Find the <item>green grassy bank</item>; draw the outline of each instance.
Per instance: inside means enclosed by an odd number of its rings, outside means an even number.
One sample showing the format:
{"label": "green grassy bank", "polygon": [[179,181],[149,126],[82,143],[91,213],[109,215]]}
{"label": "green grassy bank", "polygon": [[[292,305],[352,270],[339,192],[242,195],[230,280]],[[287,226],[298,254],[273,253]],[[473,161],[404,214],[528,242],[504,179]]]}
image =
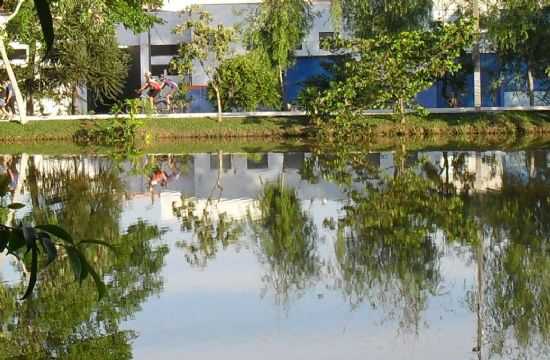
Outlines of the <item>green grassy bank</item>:
{"label": "green grassy bank", "polygon": [[367,117],[350,126],[355,130],[367,136],[385,137],[406,136],[436,136],[440,135],[447,136],[488,135],[505,135],[509,134],[522,135],[535,135],[550,134],[550,112],[507,111],[499,112],[468,113],[460,114],[433,114],[426,117],[421,117],[413,115],[409,116],[404,124],[389,117]]}
{"label": "green grassy bank", "polygon": [[[220,123],[213,119],[207,118],[179,119],[152,119],[144,120],[144,133],[150,133],[152,140],[198,138],[244,138],[248,137],[261,138],[274,138],[303,136],[306,127],[304,118],[229,118]],[[13,122],[0,122],[0,143],[10,143],[59,140],[72,140],[75,133],[82,128],[91,126],[93,122],[88,120],[41,120],[30,122],[24,125]]]}
{"label": "green grassy bank", "polygon": [[[550,134],[550,112],[494,112],[496,113],[464,114],[436,114],[425,117],[409,116],[404,125],[389,116],[372,116],[366,117],[356,124],[351,125],[358,133],[366,137],[443,136],[471,135],[488,134],[492,135],[519,134]],[[306,118],[226,118],[220,125],[215,119],[201,118],[193,119],[151,119],[145,120],[144,132],[150,134],[152,141],[186,139],[198,139],[267,138],[271,139],[290,138],[305,138],[314,133]],[[25,143],[49,140],[64,141],[71,141],[74,134],[84,126],[90,126],[91,121],[78,121],[40,120],[24,124],[0,122],[0,143]]]}

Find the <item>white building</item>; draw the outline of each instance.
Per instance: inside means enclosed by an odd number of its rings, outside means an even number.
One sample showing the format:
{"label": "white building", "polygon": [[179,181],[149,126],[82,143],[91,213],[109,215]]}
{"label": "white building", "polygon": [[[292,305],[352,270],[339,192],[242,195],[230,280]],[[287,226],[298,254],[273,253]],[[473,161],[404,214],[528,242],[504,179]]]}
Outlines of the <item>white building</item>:
{"label": "white building", "polygon": [[[119,42],[122,47],[127,48],[132,60],[127,89],[128,94],[139,86],[145,72],[149,71],[155,76],[159,76],[164,73],[169,75],[174,81],[179,81],[178,75],[170,71],[169,64],[171,60],[177,53],[179,44],[190,39],[188,35],[177,35],[172,31],[185,20],[186,16],[183,12],[189,5],[197,5],[210,13],[213,19],[213,25],[221,24],[227,27],[240,28],[244,27],[248,18],[253,17],[261,0],[166,0],[163,7],[154,14],[164,22],[155,26],[147,33],[135,34],[125,29],[121,26],[118,31]],[[332,36],[334,32],[330,16],[330,0],[318,0],[313,2],[314,19],[311,30],[295,53],[296,57],[314,57],[330,55],[320,47],[322,37]],[[205,89],[209,79],[198,64],[194,69],[189,81],[193,93],[200,95]],[[237,42],[231,49],[235,54],[242,53],[246,51],[241,42]],[[211,106],[197,99],[198,103],[194,106],[206,111]]]}

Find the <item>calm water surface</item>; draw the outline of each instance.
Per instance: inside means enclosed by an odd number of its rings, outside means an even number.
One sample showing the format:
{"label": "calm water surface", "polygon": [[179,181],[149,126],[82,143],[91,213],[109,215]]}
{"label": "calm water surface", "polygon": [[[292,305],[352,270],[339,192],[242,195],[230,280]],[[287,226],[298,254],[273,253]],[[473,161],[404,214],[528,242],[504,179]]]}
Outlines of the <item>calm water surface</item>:
{"label": "calm water surface", "polygon": [[31,223],[59,222],[78,239],[103,239],[117,246],[116,257],[109,250],[90,248],[89,253],[109,287],[109,295],[98,303],[93,283],[74,284],[67,261],[59,261],[41,274],[35,298],[25,303],[16,300],[24,291],[22,266],[10,258],[0,257],[0,357],[23,359],[359,359],[550,359],[550,152],[542,149],[525,151],[445,151],[312,154],[299,152],[246,154],[204,153],[181,155],[149,155],[118,163],[106,156],[0,155],[0,173],[10,181],[11,192],[6,200],[27,204],[15,213],[1,213],[3,222],[13,219]]}

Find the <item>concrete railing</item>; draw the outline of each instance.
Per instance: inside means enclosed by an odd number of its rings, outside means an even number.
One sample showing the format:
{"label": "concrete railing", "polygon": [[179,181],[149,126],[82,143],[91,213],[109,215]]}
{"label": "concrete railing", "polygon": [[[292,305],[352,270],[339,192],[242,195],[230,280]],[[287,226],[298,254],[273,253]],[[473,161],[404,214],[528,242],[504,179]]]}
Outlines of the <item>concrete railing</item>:
{"label": "concrete railing", "polygon": [[[452,108],[425,108],[429,113],[436,114],[460,114],[482,112],[530,111],[550,111],[550,106],[535,106],[533,107],[482,107],[478,112],[474,107]],[[239,112],[223,113],[223,118],[255,118],[278,117],[299,117],[306,116],[305,111],[262,111],[260,112]],[[27,118],[31,121],[62,120],[101,120],[113,118],[113,114],[96,114],[92,115],[64,115],[42,116],[30,116]],[[140,114],[136,117],[142,119],[151,117],[161,119],[182,119],[205,118],[217,118],[218,113],[171,113],[167,114],[151,114],[153,115]],[[363,112],[365,116],[386,115],[391,115],[394,113],[390,110],[371,110]],[[120,115],[124,117],[129,115]]]}

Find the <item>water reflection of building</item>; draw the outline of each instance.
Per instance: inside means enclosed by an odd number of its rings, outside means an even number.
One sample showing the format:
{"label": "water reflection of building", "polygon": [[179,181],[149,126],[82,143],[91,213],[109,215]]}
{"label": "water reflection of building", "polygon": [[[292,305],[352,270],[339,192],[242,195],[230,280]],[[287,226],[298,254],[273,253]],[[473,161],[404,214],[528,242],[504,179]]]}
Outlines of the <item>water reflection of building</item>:
{"label": "water reflection of building", "polygon": [[[332,183],[322,180],[314,184],[302,179],[300,172],[308,155],[303,153],[220,154],[215,153],[209,154],[204,153],[185,158],[185,163],[178,163],[179,169],[173,169],[168,164],[168,160],[164,160],[157,165],[168,174],[169,180],[164,187],[156,185],[151,188],[148,177],[141,175],[129,175],[129,163],[124,177],[128,193],[134,201],[139,201],[145,206],[152,207],[154,202],[160,202],[159,209],[161,218],[166,219],[173,217],[172,206],[179,204],[182,197],[191,198],[196,202],[199,211],[205,206],[207,199],[213,199],[213,206],[220,212],[224,212],[235,218],[243,218],[249,209],[255,206],[255,201],[259,196],[265,184],[270,182],[283,181],[286,185],[295,189],[299,198],[305,200],[336,201],[342,199],[344,195],[340,187]],[[179,176],[170,177],[176,171],[180,171]]]}
{"label": "water reflection of building", "polygon": [[[300,152],[281,153],[233,154],[206,153],[190,155],[175,155],[145,156],[137,168],[128,161],[118,165],[121,169],[119,175],[125,186],[128,201],[135,203],[136,210],[159,206],[159,216],[165,220],[173,217],[172,205],[183,197],[192,198],[198,203],[205,203],[208,198],[216,199],[219,210],[237,217],[243,216],[258,197],[266,183],[280,181],[295,189],[301,200],[338,201],[346,196],[338,185],[320,178],[314,183],[303,179],[304,164],[311,155]],[[405,166],[416,166],[419,174],[428,175],[420,166],[418,160],[427,159],[440,179],[454,185],[457,189],[481,192],[501,190],[506,179],[514,179],[523,183],[535,177],[546,179],[550,155],[544,151],[523,151],[506,153],[499,151],[432,151],[412,153],[405,159]],[[116,167],[107,157],[63,156],[28,156],[26,161],[44,176],[55,177],[61,172],[75,172],[93,179],[99,172]],[[395,176],[397,168],[395,152],[372,152],[367,155],[369,166],[378,169],[367,181],[377,181]],[[19,158],[16,168],[21,173],[17,180],[22,189],[18,201],[31,205],[30,195],[23,185],[29,172]],[[144,171],[156,167],[168,176],[165,185],[152,185],[150,179],[151,174]],[[52,205],[52,199],[44,199],[46,204]],[[323,169],[316,169],[319,176]]]}

